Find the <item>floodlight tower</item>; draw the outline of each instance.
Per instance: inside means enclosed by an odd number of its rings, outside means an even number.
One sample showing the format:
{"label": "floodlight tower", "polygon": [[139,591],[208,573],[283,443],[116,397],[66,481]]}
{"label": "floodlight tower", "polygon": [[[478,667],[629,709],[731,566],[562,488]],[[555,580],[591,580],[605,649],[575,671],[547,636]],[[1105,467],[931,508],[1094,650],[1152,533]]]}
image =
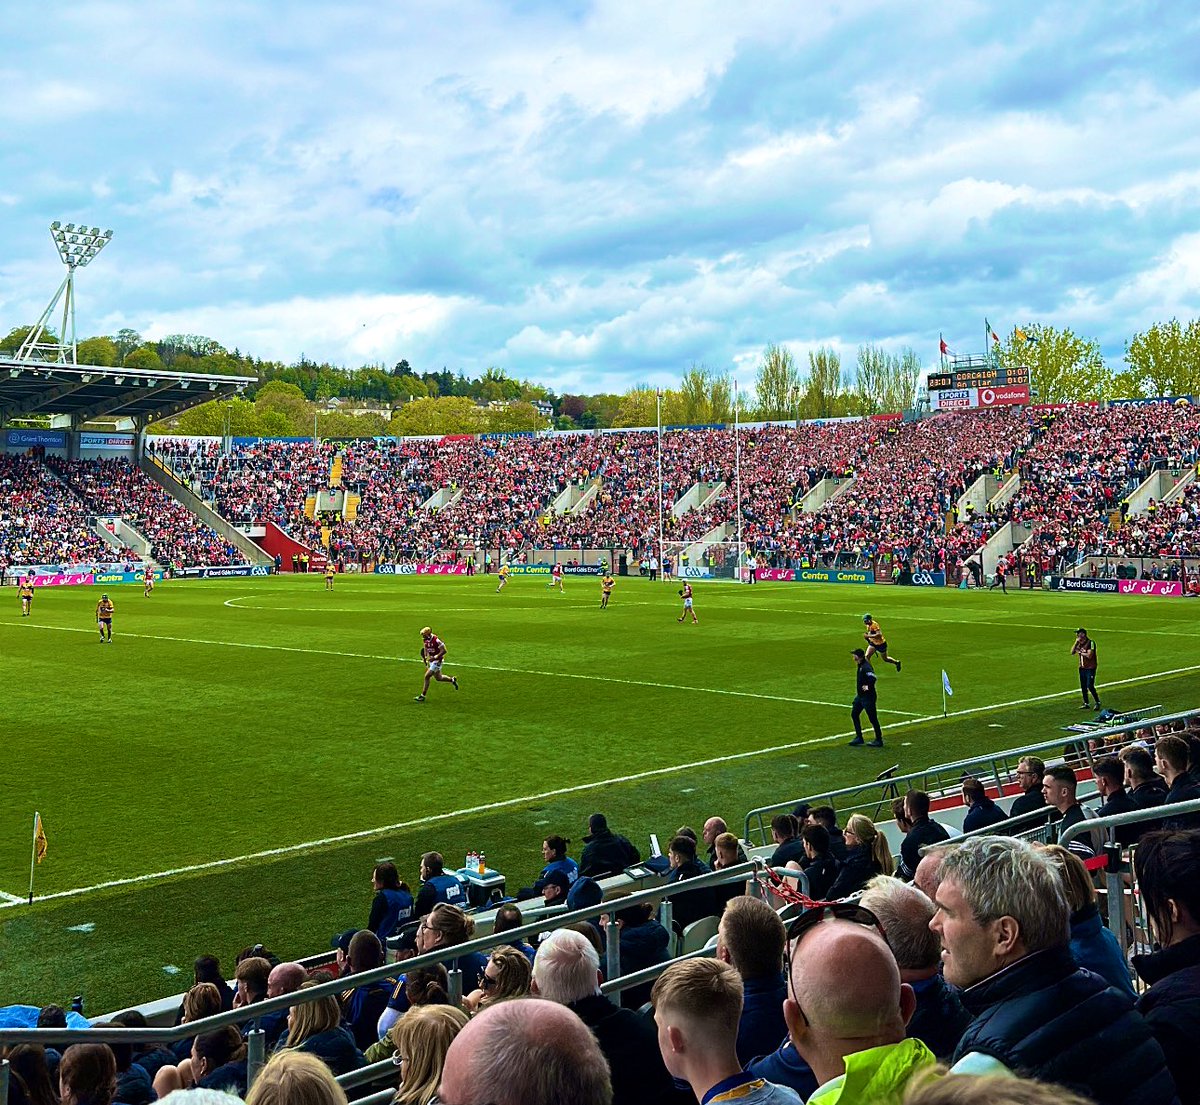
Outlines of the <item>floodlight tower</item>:
{"label": "floodlight tower", "polygon": [[[75,323],[74,275],[77,269],[84,267],[104,248],[113,237],[113,231],[69,223],[63,226],[56,219],[49,227],[61,260],[67,267],[67,274],[37,322],[22,343],[17,355],[18,360],[52,361],[56,363],[77,363],[77,345]],[[60,300],[62,300],[62,323],[60,341],[42,341],[46,326]]]}

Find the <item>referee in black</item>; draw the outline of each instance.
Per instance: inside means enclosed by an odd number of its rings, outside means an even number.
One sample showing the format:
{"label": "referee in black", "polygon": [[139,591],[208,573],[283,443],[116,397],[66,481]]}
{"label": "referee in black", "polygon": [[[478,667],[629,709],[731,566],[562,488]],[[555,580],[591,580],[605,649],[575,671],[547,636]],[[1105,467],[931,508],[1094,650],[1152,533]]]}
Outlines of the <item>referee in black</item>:
{"label": "referee in black", "polygon": [[869,743],[869,747],[883,747],[884,743],[877,713],[876,698],[876,675],[862,648],[855,648],[851,654],[856,664],[855,696],[852,709],[852,718],[856,734],[855,738],[848,743],[852,746],[861,746],[865,744],[860,720],[861,714],[865,712],[874,730],[875,740]]}

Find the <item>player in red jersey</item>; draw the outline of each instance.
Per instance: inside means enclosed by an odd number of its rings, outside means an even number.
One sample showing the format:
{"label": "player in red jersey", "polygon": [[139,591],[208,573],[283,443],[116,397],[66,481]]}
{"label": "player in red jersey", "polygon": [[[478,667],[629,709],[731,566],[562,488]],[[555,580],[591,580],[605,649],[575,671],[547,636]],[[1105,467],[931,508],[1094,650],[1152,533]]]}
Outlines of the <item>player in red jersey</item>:
{"label": "player in red jersey", "polygon": [[680,623],[684,622],[690,613],[692,624],[698,624],[698,620],[695,614],[693,604],[693,591],[690,582],[685,581],[683,587],[678,593],[683,600],[683,614],[677,619]]}
{"label": "player in red jersey", "polygon": [[428,626],[421,629],[422,645],[421,657],[427,664],[422,692],[415,698],[415,702],[424,702],[430,685],[431,680],[451,683],[455,690],[459,689],[457,679],[443,674],[442,666],[446,652],[446,646],[433,632]]}
{"label": "player in red jersey", "polygon": [[563,587],[563,577],[564,579],[563,569],[561,564],[556,563],[552,566],[551,573],[551,581],[548,586],[552,590],[556,585],[561,593],[565,593]]}
{"label": "player in red jersey", "polygon": [[145,567],[142,575],[144,587],[144,597],[149,597],[154,589],[154,580],[152,568]]}

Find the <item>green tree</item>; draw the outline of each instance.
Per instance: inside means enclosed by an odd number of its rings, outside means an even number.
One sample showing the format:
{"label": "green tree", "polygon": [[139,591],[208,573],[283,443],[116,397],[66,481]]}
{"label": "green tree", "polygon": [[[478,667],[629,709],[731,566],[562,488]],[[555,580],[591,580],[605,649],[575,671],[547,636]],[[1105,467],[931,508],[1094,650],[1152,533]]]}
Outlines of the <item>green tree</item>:
{"label": "green tree", "polygon": [[[646,385],[638,385],[629,390],[622,399],[613,421],[612,425],[618,427],[643,427],[656,425],[657,414],[656,389]],[[663,423],[670,421],[667,415],[664,395]]]}
{"label": "green tree", "polygon": [[[34,328],[31,324],[13,328],[0,343],[0,349],[15,354]],[[43,333],[41,341],[50,342],[56,342],[58,338],[53,330],[47,328]]]}
{"label": "green tree", "polygon": [[97,336],[88,338],[78,343],[77,352],[77,363],[102,367],[114,367],[118,362],[118,353],[116,345],[111,338],[104,336]]}
{"label": "green tree", "polygon": [[1070,329],[1034,324],[1027,324],[1016,328],[997,348],[996,357],[1002,367],[1027,366],[1030,370],[1031,385],[1039,402],[1092,401],[1108,397],[1112,394],[1113,378],[1103,359],[1098,343],[1093,339],[1080,338]]}
{"label": "green tree", "polygon": [[123,363],[126,356],[134,350],[143,345],[143,339],[137,331],[128,328],[124,328],[119,330],[114,339],[119,359]]}
{"label": "green tree", "polygon": [[255,396],[255,406],[261,416],[267,412],[273,411],[283,416],[287,427],[283,436],[310,436],[313,431],[315,407],[307,399],[304,393],[297,385],[273,380],[259,389]]}
{"label": "green tree", "polygon": [[857,355],[854,389],[858,414],[873,414],[882,412],[888,376],[888,356],[882,348],[872,345],[864,345],[859,347]]}
{"label": "green tree", "polygon": [[155,348],[149,345],[143,345],[131,351],[125,355],[122,362],[125,367],[132,369],[150,371],[161,371],[165,367]]}
{"label": "green tree", "polygon": [[1168,322],[1152,324],[1146,331],[1137,333],[1127,345],[1125,358],[1140,395],[1157,396],[1200,394],[1200,319],[1194,319],[1183,325],[1175,317]]}
{"label": "green tree", "polygon": [[772,344],[765,349],[757,371],[755,389],[757,400],[757,416],[763,420],[786,420],[795,416],[797,398],[801,385],[800,375],[793,355],[787,348]]}
{"label": "green tree", "polygon": [[483,411],[468,397],[445,396],[447,397],[416,399],[394,411],[389,426],[390,433],[400,436],[411,436],[456,433],[477,433],[483,430],[485,423]]}
{"label": "green tree", "polygon": [[823,346],[808,352],[809,372],[800,401],[800,413],[807,418],[835,417],[844,413],[844,383],[840,355],[834,350]]}
{"label": "green tree", "polygon": [[701,424],[731,421],[733,416],[732,387],[729,374],[720,374],[704,365],[693,365],[684,375],[677,393],[681,410],[679,420],[689,424]]}
{"label": "green tree", "polygon": [[539,431],[546,428],[548,421],[528,402],[514,401],[503,406],[486,411],[486,425],[489,432]]}

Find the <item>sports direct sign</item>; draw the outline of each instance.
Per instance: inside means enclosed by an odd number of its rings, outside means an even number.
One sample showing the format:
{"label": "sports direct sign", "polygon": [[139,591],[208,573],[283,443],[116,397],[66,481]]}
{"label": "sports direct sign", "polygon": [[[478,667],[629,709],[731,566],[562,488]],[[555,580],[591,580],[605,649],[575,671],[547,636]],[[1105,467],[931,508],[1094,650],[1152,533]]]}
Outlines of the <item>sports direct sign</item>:
{"label": "sports direct sign", "polygon": [[1028,404],[1030,400],[1030,390],[1028,385],[1009,385],[992,387],[935,390],[930,393],[931,407],[935,410],[963,410]]}

